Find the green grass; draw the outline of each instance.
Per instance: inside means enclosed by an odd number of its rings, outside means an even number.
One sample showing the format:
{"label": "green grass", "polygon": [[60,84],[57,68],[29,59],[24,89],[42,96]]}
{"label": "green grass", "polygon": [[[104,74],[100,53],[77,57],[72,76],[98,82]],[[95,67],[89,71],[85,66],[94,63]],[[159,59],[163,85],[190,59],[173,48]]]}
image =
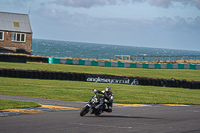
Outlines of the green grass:
{"label": "green grass", "polygon": [[32,62],[24,63],[16,63],[0,62],[0,68],[11,68],[20,69],[39,70],[55,71],[68,72],[73,72],[84,73],[103,74],[113,75],[128,76],[132,76],[137,77],[135,76],[141,77],[158,78],[169,79],[173,78],[178,79],[185,79],[189,81],[193,80],[200,81],[200,70],[186,69],[154,69],[134,68],[128,68],[110,67],[106,67],[88,66],[76,65],[58,64],[38,63],[30,63]]}
{"label": "green grass", "polygon": [[0,110],[7,109],[22,108],[38,107],[41,106],[39,104],[32,102],[17,101],[3,100],[0,99]]}
{"label": "green grass", "polygon": [[[94,89],[103,90],[106,86],[110,86],[114,94],[114,103],[138,103],[161,104],[196,104],[200,105],[200,90],[195,90],[179,88],[160,87],[148,86],[135,86],[119,84],[92,83],[88,82],[69,81],[49,80],[30,79],[26,79],[10,78],[0,77],[0,94],[11,95],[25,96],[52,99],[71,101],[87,101],[95,94],[90,90]],[[153,69],[131,68],[105,67],[88,66],[59,64],[37,63],[16,63],[0,62],[0,68],[39,70],[70,72],[86,73],[103,74],[113,75],[132,76],[169,79],[171,78],[180,79],[185,79],[189,81],[194,80],[200,81],[200,70],[182,69]],[[26,107],[39,106],[34,103],[30,103],[0,100],[0,109],[9,108],[22,108]]]}
{"label": "green grass", "polygon": [[106,86],[110,86],[114,95],[114,103],[133,103],[156,104],[200,104],[200,90],[195,90],[179,88],[160,87],[148,86],[135,86],[119,84],[101,83],[82,82],[74,81],[52,80],[27,79],[8,78],[0,77],[0,94],[11,95],[25,96],[42,98],[62,100],[71,101],[88,101],[94,94],[92,90],[93,89],[103,90]]}

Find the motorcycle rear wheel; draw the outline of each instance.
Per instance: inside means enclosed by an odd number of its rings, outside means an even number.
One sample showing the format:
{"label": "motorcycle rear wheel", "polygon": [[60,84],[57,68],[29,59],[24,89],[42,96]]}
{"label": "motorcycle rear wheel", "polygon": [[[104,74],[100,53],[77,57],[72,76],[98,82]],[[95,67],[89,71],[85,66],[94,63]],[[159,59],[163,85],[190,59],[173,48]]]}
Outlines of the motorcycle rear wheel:
{"label": "motorcycle rear wheel", "polygon": [[85,106],[84,109],[83,107],[80,113],[80,116],[82,116],[86,115],[89,111],[89,106]]}
{"label": "motorcycle rear wheel", "polygon": [[104,111],[100,110],[95,113],[96,116],[100,116],[103,112]]}

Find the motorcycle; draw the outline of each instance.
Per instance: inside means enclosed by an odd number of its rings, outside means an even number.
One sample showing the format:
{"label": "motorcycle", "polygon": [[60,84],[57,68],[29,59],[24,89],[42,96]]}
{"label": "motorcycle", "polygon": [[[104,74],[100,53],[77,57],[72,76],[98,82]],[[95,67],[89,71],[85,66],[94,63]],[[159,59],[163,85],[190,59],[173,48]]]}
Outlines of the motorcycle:
{"label": "motorcycle", "polygon": [[105,100],[104,96],[103,96],[98,93],[94,92],[95,94],[82,109],[80,112],[80,116],[84,116],[85,115],[89,112],[91,113],[89,114],[95,114],[97,116],[101,114],[102,114],[106,107]]}

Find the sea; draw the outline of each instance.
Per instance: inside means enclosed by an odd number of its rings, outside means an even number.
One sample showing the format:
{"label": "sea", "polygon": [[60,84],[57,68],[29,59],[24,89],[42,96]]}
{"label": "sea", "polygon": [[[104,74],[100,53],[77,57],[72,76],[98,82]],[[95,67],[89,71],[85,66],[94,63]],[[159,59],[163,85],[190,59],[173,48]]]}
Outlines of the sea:
{"label": "sea", "polygon": [[[31,54],[36,56],[55,57],[65,57],[80,58],[101,59],[114,59],[115,54],[116,55],[131,55],[136,58],[136,56],[141,57],[137,59],[142,61],[143,57],[142,56],[148,57],[151,56],[161,56],[188,55],[200,55],[200,51],[180,50],[174,49],[154,48],[145,47],[129,46],[112,45],[108,44],[89,43],[83,42],[79,42],[63,41],[53,40],[37,39],[33,39],[32,44],[32,49]],[[184,60],[188,60],[188,56],[184,56]],[[200,56],[197,56],[196,59],[200,59]],[[190,59],[193,59],[196,58],[191,56]],[[169,58],[165,56],[166,60]],[[148,61],[148,58],[144,59]],[[177,58],[181,58],[183,57],[179,57]]]}

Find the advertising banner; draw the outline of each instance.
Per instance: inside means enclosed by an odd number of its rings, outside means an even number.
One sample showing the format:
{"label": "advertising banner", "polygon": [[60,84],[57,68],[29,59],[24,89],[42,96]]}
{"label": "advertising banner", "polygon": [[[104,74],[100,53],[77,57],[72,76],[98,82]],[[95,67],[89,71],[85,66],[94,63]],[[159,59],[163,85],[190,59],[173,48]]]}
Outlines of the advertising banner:
{"label": "advertising banner", "polygon": [[87,75],[86,77],[86,81],[89,82],[104,83],[109,83],[124,84],[139,85],[139,80],[135,78],[123,77],[111,76],[95,75]]}

